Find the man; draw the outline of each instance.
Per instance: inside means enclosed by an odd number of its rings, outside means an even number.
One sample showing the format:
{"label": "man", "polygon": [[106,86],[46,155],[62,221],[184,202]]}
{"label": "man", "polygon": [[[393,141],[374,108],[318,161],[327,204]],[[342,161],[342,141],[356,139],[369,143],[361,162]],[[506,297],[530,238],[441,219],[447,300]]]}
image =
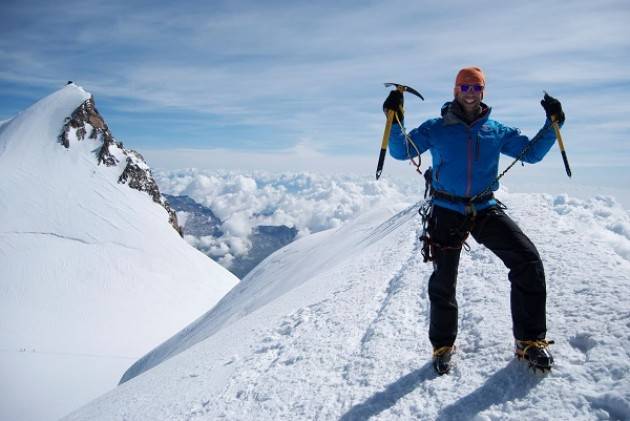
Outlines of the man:
{"label": "man", "polygon": [[402,160],[410,159],[428,150],[432,154],[433,168],[431,178],[431,205],[424,240],[428,259],[433,261],[434,270],[429,280],[430,314],[429,338],[433,346],[433,366],[440,375],[449,372],[457,333],[458,311],[456,296],[456,284],[460,254],[468,234],[495,253],[509,269],[508,277],[511,283],[511,309],[517,357],[527,359],[533,366],[544,371],[553,365],[553,359],[548,349],[550,342],[545,340],[546,330],[546,288],[543,264],[534,245],[497,203],[492,192],[498,188],[497,180],[499,157],[502,153],[531,164],[540,161],[551,148],[556,139],[550,122],[553,115],[561,126],[565,119],[560,102],[546,94],[541,103],[548,117],[544,125],[532,140],[515,130],[489,118],[492,109],[482,102],[486,86],[484,73],[477,67],[468,67],[459,71],[456,77],[453,100],[442,107],[441,118],[429,119],[407,135],[414,145],[410,146],[398,122],[403,122],[403,97],[400,91],[392,91],[383,105],[384,111],[393,110],[397,113],[389,140],[390,153],[394,158]]}

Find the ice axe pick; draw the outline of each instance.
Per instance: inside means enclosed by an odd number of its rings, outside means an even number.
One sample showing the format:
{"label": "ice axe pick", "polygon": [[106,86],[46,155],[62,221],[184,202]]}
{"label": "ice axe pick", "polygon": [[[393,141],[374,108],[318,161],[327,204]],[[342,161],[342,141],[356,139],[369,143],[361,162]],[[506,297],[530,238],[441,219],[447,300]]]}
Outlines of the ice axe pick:
{"label": "ice axe pick", "polygon": [[[376,179],[378,180],[382,172],[392,126],[396,113],[394,110],[387,110],[386,118],[387,118],[382,140],[379,158],[376,173]],[[384,83],[385,87],[394,86],[400,93],[408,92],[413,94],[424,100],[423,96],[416,90],[408,86],[395,83]],[[401,104],[401,111],[404,112]]]}

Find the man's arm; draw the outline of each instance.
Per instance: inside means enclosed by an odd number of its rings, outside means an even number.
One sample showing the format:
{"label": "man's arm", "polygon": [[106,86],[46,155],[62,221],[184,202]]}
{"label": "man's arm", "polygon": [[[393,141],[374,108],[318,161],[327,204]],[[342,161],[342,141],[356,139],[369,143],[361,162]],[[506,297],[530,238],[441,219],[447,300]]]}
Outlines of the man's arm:
{"label": "man's arm", "polygon": [[408,135],[417,148],[407,144],[407,140],[402,132],[401,127],[397,124],[393,124],[392,127],[389,140],[389,152],[392,157],[399,160],[406,160],[418,156],[418,152],[421,154],[431,147],[429,132],[429,120],[417,128],[410,131]]}
{"label": "man's arm", "polygon": [[531,140],[526,136],[521,134],[519,129],[504,127],[503,144],[501,148],[501,152],[507,155],[515,158],[519,156],[525,148],[529,148],[521,159],[523,162],[534,163],[541,161],[551,148],[556,140],[555,133],[551,125],[551,121],[547,119],[544,126],[540,130]]}
{"label": "man's arm", "polygon": [[427,150],[430,147],[428,139],[428,122],[426,122],[418,128],[411,131],[408,135],[415,145],[415,148],[409,144],[402,131],[400,124],[404,124],[404,115],[403,110],[404,98],[402,92],[397,90],[391,90],[383,104],[383,111],[387,114],[388,110],[395,111],[394,122],[392,125],[390,135],[388,142],[390,154],[394,159],[404,160],[413,158]]}
{"label": "man's arm", "polygon": [[561,104],[556,98],[552,97],[545,92],[541,105],[545,111],[547,119],[542,129],[530,141],[526,136],[522,135],[518,129],[508,128],[504,126],[504,134],[501,152],[512,157],[519,157],[525,148],[528,148],[521,160],[530,163],[536,163],[543,159],[552,146],[556,139],[556,135],[551,123],[552,115],[556,120],[561,128],[566,118]]}

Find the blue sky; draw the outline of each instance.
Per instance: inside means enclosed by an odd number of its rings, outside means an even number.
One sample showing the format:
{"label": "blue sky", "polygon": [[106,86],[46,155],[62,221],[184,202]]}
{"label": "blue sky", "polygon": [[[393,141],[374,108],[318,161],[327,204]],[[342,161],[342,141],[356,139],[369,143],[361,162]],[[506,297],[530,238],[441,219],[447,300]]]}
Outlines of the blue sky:
{"label": "blue sky", "polygon": [[[222,1],[192,2],[89,0],[58,2],[4,1],[0,7],[0,120],[4,120],[72,80],[95,95],[97,105],[116,137],[146,155],[152,165],[164,168],[189,167],[246,167],[250,169],[315,169],[373,171],[385,122],[380,107],[387,91],[381,83],[391,81],[409,84],[424,94],[426,101],[407,98],[407,123],[410,128],[437,114],[442,103],[452,98],[452,86],[457,69],[473,64],[484,68],[487,78],[486,102],[493,107],[493,117],[533,136],[545,119],[539,103],[544,88],[562,101],[568,118],[563,132],[569,158],[575,167],[610,165],[622,170],[629,167],[630,149],[630,2],[618,0],[588,1],[476,1],[405,2],[335,1]],[[562,170],[560,155],[554,150],[541,165]],[[410,171],[404,164],[389,161],[390,171]]]}

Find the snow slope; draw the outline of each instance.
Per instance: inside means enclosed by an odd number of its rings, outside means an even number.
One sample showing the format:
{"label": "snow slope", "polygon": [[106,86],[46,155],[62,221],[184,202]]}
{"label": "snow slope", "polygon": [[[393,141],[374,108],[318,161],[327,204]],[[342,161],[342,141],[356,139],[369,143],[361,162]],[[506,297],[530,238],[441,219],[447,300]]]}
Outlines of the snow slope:
{"label": "snow slope", "polygon": [[556,420],[630,419],[630,304],[630,215],[610,198],[601,197],[586,201],[541,194],[509,194],[503,191],[499,196],[510,208],[510,213],[535,242],[544,260],[548,281],[548,338],[555,340],[556,369],[544,376],[530,372],[525,364],[513,358],[509,304],[509,284],[505,267],[491,252],[471,241],[471,251],[462,255],[459,286],[460,320],[457,365],[450,376],[436,377],[430,364],[430,345],[427,337],[429,304],[425,287],[432,267],[420,261],[417,206],[378,208],[339,228],[309,236],[291,244],[266,259],[206,315],[137,363],[129,373],[131,377],[165,358],[172,357],[66,417],[65,420],[216,420],[389,419],[492,420],[517,419]]}
{"label": "snow slope", "polygon": [[0,420],[56,419],[114,387],[125,369],[138,358],[211,308],[239,280],[186,243],[170,224],[166,210],[144,193],[117,182],[123,167],[96,165],[100,140],[87,138],[80,141],[74,136],[68,149],[57,140],[67,117],[91,95],[76,85],[68,85],[30,107],[0,127],[0,390]]}

